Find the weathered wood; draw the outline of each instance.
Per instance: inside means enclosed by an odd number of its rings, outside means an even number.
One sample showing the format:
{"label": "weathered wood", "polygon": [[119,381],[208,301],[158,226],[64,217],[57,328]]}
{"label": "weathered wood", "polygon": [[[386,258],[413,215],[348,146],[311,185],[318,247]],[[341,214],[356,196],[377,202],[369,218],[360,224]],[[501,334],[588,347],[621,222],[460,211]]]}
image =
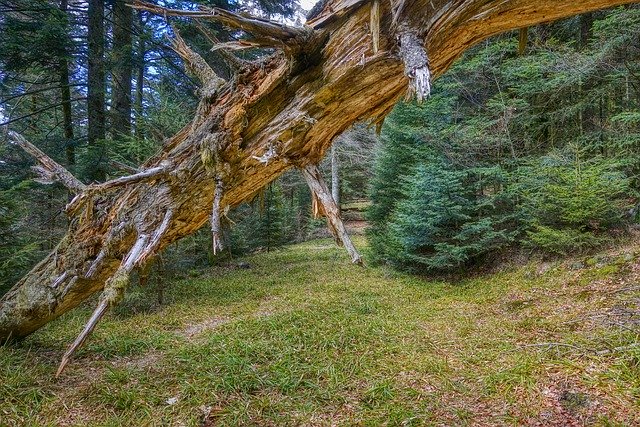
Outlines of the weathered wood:
{"label": "weathered wood", "polygon": [[[72,217],[68,232],[56,249],[24,276],[0,301],[0,339],[26,336],[101,290],[115,275],[140,234],[152,235],[162,224],[168,211],[172,211],[172,218],[153,253],[201,228],[209,219],[212,209],[217,176],[225,187],[219,205],[222,213],[248,199],[291,167],[304,168],[321,160],[335,137],[361,119],[380,124],[398,99],[406,93],[409,84],[398,41],[401,32],[415,35],[428,57],[427,69],[434,79],[443,73],[463,51],[491,35],[606,7],[634,2],[630,0],[425,0],[380,2],[379,52],[374,55],[369,26],[371,17],[370,2],[362,0],[328,0],[323,9],[305,28],[295,29],[266,21],[209,11],[180,13],[202,19],[214,16],[222,17],[220,22],[251,32],[256,43],[268,42],[286,51],[246,66],[239,74],[242,78],[224,84],[210,97],[202,101],[192,122],[166,143],[162,151],[144,164],[142,170],[154,169],[169,161],[169,171],[151,179],[127,184],[95,196],[80,215]],[[204,166],[201,153],[214,147],[218,159],[214,169]]]}
{"label": "weathered wood", "polygon": [[216,183],[214,192],[214,196],[212,208],[211,219],[210,218],[212,237],[212,249],[214,255],[222,251],[224,247],[222,242],[221,233],[221,219],[220,221],[221,214],[220,205],[223,193],[223,184],[220,179],[216,179]]}
{"label": "weathered wood", "polygon": [[144,235],[139,236],[131,250],[114,276],[110,278],[106,285],[98,305],[85,325],[82,331],[64,354],[56,374],[56,378],[62,373],[72,356],[84,343],[106,312],[109,307],[117,303],[123,296],[129,280],[129,275],[138,262],[150,236]]}
{"label": "weathered wood", "polygon": [[221,86],[225,82],[223,78],[219,77],[215,72],[200,55],[191,49],[184,41],[176,28],[173,28],[175,36],[172,42],[172,48],[182,59],[188,71],[202,83],[203,87],[210,91],[214,90]]}
{"label": "weathered wood", "polygon": [[316,203],[313,214],[317,216],[318,202],[322,205],[322,214],[326,217],[329,228],[338,244],[344,246],[354,264],[363,265],[363,261],[361,256],[353,244],[347,232],[340,215],[339,209],[317,166],[313,164],[309,164],[302,168],[301,172],[313,194],[313,198]]}
{"label": "weathered wood", "polygon": [[377,54],[380,48],[380,0],[373,0],[371,5],[370,20],[370,25],[372,40],[372,49],[374,54]]}
{"label": "weathered wood", "polygon": [[41,176],[37,181],[44,184],[51,184],[57,181],[61,183],[70,190],[77,193],[85,190],[85,185],[76,178],[68,171],[27,140],[21,135],[13,131],[9,131],[8,135],[11,141],[22,148],[26,152],[35,158],[40,165],[31,168]]}
{"label": "weathered wood", "polygon": [[69,204],[65,207],[66,212],[72,214],[87,203],[91,199],[97,195],[106,193],[120,187],[136,183],[149,181],[169,172],[170,165],[167,161],[159,166],[150,168],[130,175],[117,178],[100,184],[96,184],[84,187],[84,191],[80,194],[74,197]]}
{"label": "weathered wood", "polygon": [[255,42],[263,46],[276,46],[285,47],[298,38],[302,41],[309,33],[303,28],[294,27],[256,17],[249,17],[216,7],[207,7],[201,6],[200,11],[188,11],[163,8],[159,6],[139,0],[135,0],[131,6],[136,9],[148,11],[157,14],[165,16],[178,16],[217,21],[230,27],[242,30],[250,33],[253,37]]}

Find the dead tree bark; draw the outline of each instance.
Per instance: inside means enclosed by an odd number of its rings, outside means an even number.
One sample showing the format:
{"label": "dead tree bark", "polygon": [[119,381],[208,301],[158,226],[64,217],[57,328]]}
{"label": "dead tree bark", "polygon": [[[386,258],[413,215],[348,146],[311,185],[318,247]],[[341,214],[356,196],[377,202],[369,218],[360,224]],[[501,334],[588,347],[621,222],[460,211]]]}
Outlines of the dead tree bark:
{"label": "dead tree bark", "polygon": [[[443,73],[465,49],[494,34],[605,7],[633,2],[629,0],[432,0],[375,2],[376,34],[371,34],[371,1],[359,0],[327,0],[323,10],[302,29],[213,9],[198,11],[169,11],[141,3],[137,7],[170,16],[176,15],[215,20],[253,35],[248,44],[280,48],[282,52],[261,61],[244,65],[230,82],[221,82],[201,58],[177,40],[175,49],[184,57],[187,67],[202,80],[202,99],[194,120],[166,143],[162,152],[145,163],[138,178],[112,184],[98,191],[92,186],[77,188],[79,201],[72,206],[69,230],[54,251],[38,264],[0,300],[0,339],[26,336],[101,290],[110,293],[115,282],[123,292],[131,265],[144,264],[167,245],[201,228],[211,218],[212,206],[221,213],[251,198],[262,188],[291,167],[304,168],[319,162],[335,137],[357,121],[366,119],[378,124],[409,88],[419,97],[427,95],[431,79]],[[213,203],[218,184],[223,189],[218,201]],[[100,318],[102,301],[94,317]],[[158,169],[163,173],[145,173]]]}
{"label": "dead tree bark", "polygon": [[345,247],[354,264],[363,265],[362,259],[349,237],[343,222],[341,218],[338,206],[328,187],[322,177],[319,169],[315,164],[310,164],[301,169],[303,175],[312,193],[312,196],[315,202],[314,213],[316,215],[317,204],[320,204],[322,213],[327,219],[328,226],[337,244]]}
{"label": "dead tree bark", "polygon": [[340,171],[338,154],[335,142],[331,147],[331,193],[334,200],[338,208],[339,213],[341,209],[340,190]]}

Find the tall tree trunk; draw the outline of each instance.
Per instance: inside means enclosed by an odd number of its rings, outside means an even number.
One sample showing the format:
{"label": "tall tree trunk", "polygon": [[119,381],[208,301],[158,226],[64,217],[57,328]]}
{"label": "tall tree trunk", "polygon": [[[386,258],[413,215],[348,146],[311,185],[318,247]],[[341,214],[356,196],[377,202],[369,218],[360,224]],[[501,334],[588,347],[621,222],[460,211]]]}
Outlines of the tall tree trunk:
{"label": "tall tree trunk", "polygon": [[133,10],[125,4],[125,0],[115,0],[113,11],[114,18],[113,25],[113,53],[112,74],[111,131],[113,136],[129,136],[131,132],[131,113],[132,71],[133,67],[132,48]]}
{"label": "tall tree trunk", "polygon": [[580,27],[579,42],[580,48],[583,49],[587,47],[590,40],[592,36],[592,29],[594,21],[594,13],[586,13],[581,15],[579,19],[580,23]]}
{"label": "tall tree trunk", "polygon": [[333,143],[331,147],[331,193],[339,213],[340,211],[340,183],[339,166],[339,162],[337,150],[337,143]]}
{"label": "tall tree trunk", "polygon": [[[188,68],[203,80],[203,97],[194,120],[166,143],[161,153],[146,162],[141,173],[99,186],[80,187],[80,193],[67,209],[71,218],[69,230],[56,249],[37,265],[0,300],[0,338],[26,336],[103,289],[101,300],[92,322],[105,312],[103,308],[118,301],[127,285],[127,274],[134,265],[143,265],[170,243],[198,230],[209,220],[213,205],[220,213],[249,199],[289,168],[318,164],[335,137],[359,120],[381,121],[399,99],[409,91],[421,97],[428,94],[431,78],[441,75],[463,51],[491,35],[609,6],[632,2],[626,0],[428,0],[380,2],[379,52],[373,55],[369,3],[361,0],[329,0],[322,11],[303,30],[216,10],[215,14],[183,11],[179,14],[220,21],[253,34],[253,43],[283,46],[285,53],[245,66],[233,82],[221,83],[206,63],[177,37],[174,48],[185,58]],[[174,14],[148,5],[138,6],[164,15]],[[216,185],[221,184],[222,198],[213,204]]]}
{"label": "tall tree trunk", "polygon": [[[584,107],[579,110],[578,115],[580,134],[583,135],[587,132],[593,131],[595,127],[595,112],[591,100],[585,101],[585,94],[588,93],[593,85],[589,80],[584,81],[581,76],[579,83],[578,92],[580,99],[577,101]],[[580,29],[578,41],[580,49],[584,50],[588,48],[589,41],[592,36],[592,30],[594,19],[594,13],[585,13],[579,17]]]}
{"label": "tall tree trunk", "polygon": [[[63,118],[63,127],[65,142],[65,152],[67,164],[74,165],[75,163],[74,134],[71,101],[71,95],[68,57],[67,59],[68,52],[65,51],[59,63],[61,95]],[[67,16],[68,1],[66,0],[61,0],[60,5],[60,10]]]}
{"label": "tall tree trunk", "polygon": [[[88,143],[90,147],[95,147],[99,141],[105,139],[105,77],[104,54],[104,0],[88,0],[88,91],[87,95],[88,119]],[[91,179],[100,180],[104,179],[104,173],[97,167]]]}
{"label": "tall tree trunk", "polygon": [[135,103],[135,115],[136,119],[135,128],[135,136],[140,139],[144,137],[142,123],[144,110],[143,105],[144,86],[145,68],[146,66],[145,61],[146,47],[144,29],[144,23],[142,15],[142,12],[137,12],[138,24],[138,34],[137,59],[136,64],[137,72],[135,94],[136,92]]}

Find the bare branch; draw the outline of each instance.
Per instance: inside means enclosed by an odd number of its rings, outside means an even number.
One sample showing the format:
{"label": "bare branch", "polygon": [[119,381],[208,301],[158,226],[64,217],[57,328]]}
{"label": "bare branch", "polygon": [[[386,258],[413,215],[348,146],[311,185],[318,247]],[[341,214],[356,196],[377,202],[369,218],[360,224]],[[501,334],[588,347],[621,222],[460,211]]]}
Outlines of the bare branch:
{"label": "bare branch", "polygon": [[332,2],[331,7],[327,8],[326,13],[324,9],[306,23],[308,25],[315,29],[322,28],[329,24],[346,15],[351,11],[367,1],[368,0],[342,0],[340,1]]}
{"label": "bare branch", "polygon": [[222,23],[232,28],[240,29],[249,33],[256,37],[256,41],[260,42],[263,46],[277,46],[295,39],[304,38],[311,33],[308,29],[292,27],[287,25],[255,17],[249,17],[241,15],[219,8],[206,8],[202,7],[200,11],[189,11],[170,9],[159,6],[139,0],[134,0],[134,4],[129,5],[135,9],[144,10],[162,16],[178,16],[212,20]]}
{"label": "bare branch", "polygon": [[174,215],[174,209],[169,209],[165,214],[163,221],[156,231],[154,233],[149,243],[141,254],[136,262],[139,265],[144,265],[148,260],[148,258],[152,257],[157,250],[160,244],[161,240],[164,236],[169,227]]}
{"label": "bare branch", "polygon": [[217,178],[216,181],[211,217],[212,245],[214,255],[223,250],[223,245],[221,237],[221,228],[220,215],[221,217],[220,207],[223,190],[223,184],[221,179]]}
{"label": "bare branch", "polygon": [[166,174],[170,169],[170,163],[164,163],[159,166],[147,169],[134,174],[114,179],[100,184],[94,185],[89,187],[88,190],[95,193],[100,193],[105,192],[114,188],[130,184],[157,178],[158,176]]}
{"label": "bare branch", "polygon": [[171,40],[172,48],[184,61],[188,72],[200,80],[204,87],[212,90],[219,87],[226,81],[218,76],[215,72],[199,54],[191,49],[185,42],[180,35],[177,29],[174,28],[175,38]]}
{"label": "bare branch", "polygon": [[106,283],[99,303],[81,332],[64,354],[56,374],[56,379],[62,373],[73,355],[84,343],[106,312],[108,308],[118,303],[123,296],[129,281],[129,276],[139,259],[149,237],[149,236],[141,233],[130,251],[122,262],[120,267]]}
{"label": "bare branch", "polygon": [[[225,49],[218,48],[219,52],[218,53],[229,66],[234,70],[238,70],[242,68],[246,65],[245,61],[229,52]],[[219,45],[220,41],[208,30],[204,26],[197,18],[196,21],[196,26],[198,29],[213,46]]]}
{"label": "bare branch", "polygon": [[26,152],[35,158],[40,164],[40,166],[35,166],[31,168],[41,176],[35,181],[45,184],[50,184],[56,181],[60,182],[71,191],[78,193],[85,190],[86,186],[62,166],[56,162],[35,146],[28,141],[21,135],[13,131],[9,131],[8,135],[12,141]]}
{"label": "bare branch", "polygon": [[248,40],[235,40],[237,41],[222,42],[215,44],[211,49],[211,51],[217,51],[232,50],[236,51],[241,50],[253,48],[258,48],[262,46],[258,43]]}
{"label": "bare branch", "polygon": [[68,214],[72,214],[85,204],[90,199],[96,195],[104,193],[117,188],[131,184],[151,180],[167,173],[170,169],[170,164],[166,163],[153,168],[150,168],[132,175],[122,177],[99,184],[91,185],[84,188],[84,192],[78,195],[67,205],[65,209]]}
{"label": "bare branch", "polygon": [[327,218],[329,228],[338,243],[342,244],[350,255],[351,259],[354,264],[363,265],[363,261],[361,256],[353,244],[348,234],[340,216],[339,210],[317,166],[318,165],[310,164],[301,169],[302,174],[307,182],[312,192],[316,204],[314,206],[314,215],[320,212],[317,203],[320,203]]}
{"label": "bare branch", "polygon": [[111,159],[109,161],[109,165],[112,167],[117,169],[131,174],[135,174],[139,172],[140,172],[140,170],[136,168],[121,162]]}
{"label": "bare branch", "polygon": [[58,378],[65,368],[76,350],[81,347],[105,313],[108,308],[108,303],[104,300],[102,300],[92,314],[89,320],[85,325],[82,331],[70,346],[62,357],[61,362],[56,373],[55,377]]}

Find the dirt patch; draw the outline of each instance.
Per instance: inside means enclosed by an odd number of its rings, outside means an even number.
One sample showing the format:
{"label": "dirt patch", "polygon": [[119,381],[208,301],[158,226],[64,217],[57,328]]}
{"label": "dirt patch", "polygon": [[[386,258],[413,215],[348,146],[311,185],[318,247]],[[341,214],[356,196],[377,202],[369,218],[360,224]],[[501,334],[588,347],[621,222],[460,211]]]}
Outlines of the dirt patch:
{"label": "dirt patch", "polygon": [[230,322],[230,319],[226,317],[214,317],[201,322],[190,325],[183,329],[180,334],[185,337],[191,339],[195,338],[203,333],[208,331],[213,330],[225,324]]}
{"label": "dirt patch", "polygon": [[152,351],[137,357],[121,357],[111,362],[114,367],[124,368],[143,369],[148,369],[157,366],[160,361],[165,357],[161,352]]}

